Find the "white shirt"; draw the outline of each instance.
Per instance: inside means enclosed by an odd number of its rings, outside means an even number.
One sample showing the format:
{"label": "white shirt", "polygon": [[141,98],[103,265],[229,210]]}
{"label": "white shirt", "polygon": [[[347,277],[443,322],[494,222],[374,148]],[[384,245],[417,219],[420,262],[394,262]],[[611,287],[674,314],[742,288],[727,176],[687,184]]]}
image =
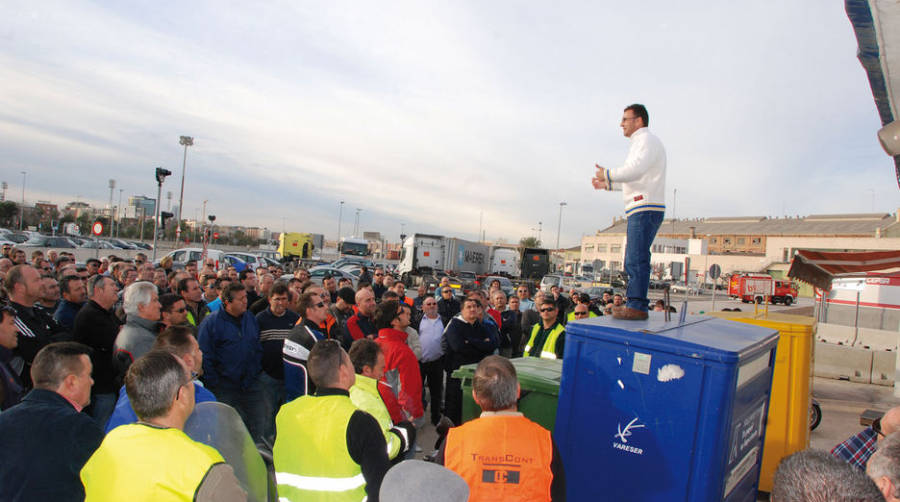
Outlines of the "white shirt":
{"label": "white shirt", "polygon": [[642,211],[665,211],[665,196],[666,152],[659,138],[649,132],[649,128],[643,127],[632,133],[630,137],[631,143],[625,163],[620,167],[606,170],[606,178],[608,190],[622,190],[625,203],[625,212],[626,216]]}

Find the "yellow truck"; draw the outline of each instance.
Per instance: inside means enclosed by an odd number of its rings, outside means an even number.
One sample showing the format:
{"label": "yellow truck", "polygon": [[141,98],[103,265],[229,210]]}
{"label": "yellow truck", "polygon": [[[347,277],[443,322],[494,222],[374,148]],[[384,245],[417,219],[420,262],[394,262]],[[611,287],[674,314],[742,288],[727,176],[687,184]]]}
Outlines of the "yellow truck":
{"label": "yellow truck", "polygon": [[311,258],[315,247],[313,234],[307,233],[288,232],[280,234],[278,251],[285,260],[290,260],[295,257],[302,260]]}

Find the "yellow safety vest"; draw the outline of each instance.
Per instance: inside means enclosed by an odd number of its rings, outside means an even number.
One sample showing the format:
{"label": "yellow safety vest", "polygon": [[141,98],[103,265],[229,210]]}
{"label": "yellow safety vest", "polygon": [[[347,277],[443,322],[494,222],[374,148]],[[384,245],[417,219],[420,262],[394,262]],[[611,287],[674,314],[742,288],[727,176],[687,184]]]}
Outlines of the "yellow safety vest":
{"label": "yellow safety vest", "polygon": [[356,407],[372,415],[378,422],[384,432],[389,460],[393,460],[399,453],[403,443],[394,433],[390,432],[393,424],[385,404],[381,397],[377,387],[378,382],[374,379],[357,373],[355,383],[350,389],[350,399]]}
{"label": "yellow safety vest", "polygon": [[[559,337],[565,331],[565,327],[557,322],[557,324],[548,335],[541,349],[541,358],[553,359],[557,359],[556,352],[556,344]],[[538,322],[533,326],[531,335],[525,347],[523,357],[530,357],[529,354],[535,343],[535,340],[543,325],[542,322]]]}
{"label": "yellow safety vest", "polygon": [[276,416],[276,428],[279,432],[274,445],[273,452],[277,486],[280,500],[299,502],[328,502],[347,501],[359,502],[366,499],[365,480],[360,467],[350,456],[347,447],[347,428],[352,414],[358,410],[349,397],[341,395],[315,396],[304,395],[284,405]]}
{"label": "yellow safety vest", "polygon": [[[567,322],[570,322],[575,320],[575,315],[574,311],[567,314]],[[588,311],[589,315],[588,318],[594,318],[599,316],[592,311]]]}
{"label": "yellow safety vest", "polygon": [[109,433],[82,469],[80,476],[85,489],[86,502],[143,501],[192,501],[205,476],[214,465],[225,462],[223,457],[212,447],[192,440],[179,429],[155,427],[138,423],[119,426]]}

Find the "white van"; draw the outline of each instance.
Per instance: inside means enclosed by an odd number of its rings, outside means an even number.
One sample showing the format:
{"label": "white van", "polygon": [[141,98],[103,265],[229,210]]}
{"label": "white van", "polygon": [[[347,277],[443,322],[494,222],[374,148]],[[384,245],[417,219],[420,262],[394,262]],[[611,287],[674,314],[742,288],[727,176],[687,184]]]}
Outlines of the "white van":
{"label": "white van", "polygon": [[[202,263],[201,256],[203,252],[203,248],[181,248],[170,252],[164,256],[172,258],[173,262],[185,265],[188,261],[195,260],[198,264],[198,269],[202,267]],[[206,249],[206,258],[214,259],[216,271],[226,265],[224,259],[225,252],[213,249]]]}

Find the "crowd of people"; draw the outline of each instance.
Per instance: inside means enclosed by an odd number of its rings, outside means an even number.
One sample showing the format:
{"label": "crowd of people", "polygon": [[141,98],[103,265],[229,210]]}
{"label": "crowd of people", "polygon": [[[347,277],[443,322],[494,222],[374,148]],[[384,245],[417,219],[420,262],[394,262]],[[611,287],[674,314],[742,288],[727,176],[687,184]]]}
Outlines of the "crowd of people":
{"label": "crowd of people", "polygon": [[[322,487],[313,480],[347,473],[348,490],[377,501],[382,479],[391,467],[416,456],[417,434],[428,421],[444,430],[463,421],[461,382],[451,374],[462,365],[478,363],[492,355],[562,358],[566,320],[581,317],[590,303],[554,292],[546,295],[523,286],[509,297],[497,287],[473,291],[459,299],[446,280],[431,294],[421,287],[414,298],[380,266],[356,284],[326,276],[320,285],[312,282],[306,269],[287,275],[277,266],[253,270],[217,269],[212,261],[188,262],[181,269],[165,258],[155,265],[141,252],[131,260],[113,256],[76,263],[72,254],[4,248],[0,257],[3,303],[0,330],[0,457],[0,500],[77,500],[99,498],[100,492],[123,493],[145,487],[149,495],[162,486],[207,500],[242,500],[242,488],[214,448],[193,441],[181,431],[195,404],[214,400],[236,409],[254,442],[272,447],[279,493],[288,500],[299,500]],[[563,500],[564,480],[557,456],[553,500]],[[143,479],[134,464],[161,471]],[[192,474],[176,479],[168,470],[176,468]],[[454,469],[470,486],[477,481]],[[165,463],[166,455],[177,455],[180,461]]]}
{"label": "crowd of people", "polygon": [[[302,268],[286,276],[279,266],[252,270],[216,269],[213,261],[189,262],[177,270],[168,259],[155,265],[139,252],[132,260],[111,256],[78,264],[71,254],[33,251],[28,261],[22,249],[4,248],[0,257],[3,302],[0,317],[0,500],[166,500],[172,492],[199,500],[245,500],[247,495],[233,470],[216,449],[187,437],[183,426],[197,403],[220,402],[236,409],[254,442],[271,445],[278,495],[283,499],[377,500],[385,492],[399,500],[422,487],[422,480],[388,473],[398,470],[426,473],[435,485],[446,484],[445,500],[565,500],[565,471],[550,433],[515,410],[520,390],[512,357],[564,358],[566,326],[571,321],[605,315],[624,303],[613,291],[594,301],[586,294],[534,291],[524,282],[508,295],[498,283],[460,295],[445,277],[432,293],[420,285],[414,298],[380,266],[355,285],[327,276],[317,285]],[[900,485],[899,435],[892,434],[899,411],[887,414],[878,433],[863,439],[872,457],[867,470],[888,501]],[[806,451],[802,457],[783,462],[773,495],[776,500],[800,500],[784,490],[805,469],[825,469],[829,463]],[[453,372],[474,363],[473,397],[483,413],[463,425],[461,382]],[[441,440],[426,457],[446,468],[416,466],[417,437],[427,421],[438,427]],[[534,460],[499,472],[489,467],[488,460],[499,456]]]}

